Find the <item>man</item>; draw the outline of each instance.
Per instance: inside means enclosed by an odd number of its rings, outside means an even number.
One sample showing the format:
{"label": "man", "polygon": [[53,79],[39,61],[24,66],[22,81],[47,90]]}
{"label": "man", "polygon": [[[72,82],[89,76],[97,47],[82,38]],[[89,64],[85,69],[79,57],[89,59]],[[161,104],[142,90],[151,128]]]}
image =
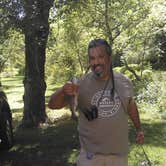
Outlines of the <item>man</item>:
{"label": "man", "polygon": [[144,139],[144,134],[141,128],[140,120],[138,111],[133,97],[132,84],[126,77],[121,74],[113,73],[112,68],[112,50],[110,46],[105,39],[95,39],[90,42],[88,49],[89,64],[92,72],[85,75],[80,81],[79,87],[77,89],[75,85],[70,82],[67,83],[61,88],[51,96],[48,106],[53,109],[59,109],[69,104],[66,96],[72,96],[78,91],[78,101],[79,121],[78,126],[80,142],[81,146],[81,150],[77,160],[77,166],[127,166],[128,140],[128,115],[131,119],[136,129],[136,142],[143,145]]}

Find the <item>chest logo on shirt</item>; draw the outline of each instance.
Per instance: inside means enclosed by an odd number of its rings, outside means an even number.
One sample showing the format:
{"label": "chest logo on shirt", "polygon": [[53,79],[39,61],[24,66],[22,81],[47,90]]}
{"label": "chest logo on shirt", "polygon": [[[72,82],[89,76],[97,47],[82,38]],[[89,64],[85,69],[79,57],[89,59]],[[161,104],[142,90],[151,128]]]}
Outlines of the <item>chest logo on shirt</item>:
{"label": "chest logo on shirt", "polygon": [[92,98],[91,103],[92,105],[96,105],[97,106],[98,104],[98,116],[102,118],[105,118],[110,117],[114,115],[118,112],[121,105],[121,102],[119,97],[115,91],[114,100],[110,97],[111,92],[109,91],[111,90],[105,90],[103,94],[103,91],[98,91]]}

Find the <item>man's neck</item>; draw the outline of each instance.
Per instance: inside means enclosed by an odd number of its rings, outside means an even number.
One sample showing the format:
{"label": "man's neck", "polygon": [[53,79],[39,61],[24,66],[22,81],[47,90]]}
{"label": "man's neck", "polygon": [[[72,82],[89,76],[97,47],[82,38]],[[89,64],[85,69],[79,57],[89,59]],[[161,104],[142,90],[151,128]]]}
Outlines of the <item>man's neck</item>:
{"label": "man's neck", "polygon": [[110,79],[110,75],[107,75],[100,77],[101,76],[97,77],[99,80],[106,80]]}

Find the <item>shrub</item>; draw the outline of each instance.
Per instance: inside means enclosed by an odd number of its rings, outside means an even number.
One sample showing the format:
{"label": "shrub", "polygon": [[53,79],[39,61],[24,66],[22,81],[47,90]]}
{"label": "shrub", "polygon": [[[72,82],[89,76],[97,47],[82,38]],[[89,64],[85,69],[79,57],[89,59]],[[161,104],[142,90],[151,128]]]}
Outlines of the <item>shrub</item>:
{"label": "shrub", "polygon": [[163,118],[161,119],[166,119],[166,111],[165,113],[166,107],[166,91],[165,86],[166,88],[165,76],[160,73],[157,73],[153,74],[153,81],[148,83],[145,88],[140,89],[139,93],[136,97],[138,103],[141,111],[146,112],[148,112],[147,111],[151,113],[156,117]]}

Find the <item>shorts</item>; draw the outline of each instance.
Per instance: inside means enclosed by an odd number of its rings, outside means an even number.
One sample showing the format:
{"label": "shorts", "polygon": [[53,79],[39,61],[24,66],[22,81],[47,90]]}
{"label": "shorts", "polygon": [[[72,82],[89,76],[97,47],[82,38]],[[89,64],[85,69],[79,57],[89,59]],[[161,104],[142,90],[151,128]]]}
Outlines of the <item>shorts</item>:
{"label": "shorts", "polygon": [[128,164],[128,157],[127,153],[126,155],[107,155],[97,154],[89,153],[84,150],[81,150],[79,156],[77,158],[77,166],[127,166]]}

